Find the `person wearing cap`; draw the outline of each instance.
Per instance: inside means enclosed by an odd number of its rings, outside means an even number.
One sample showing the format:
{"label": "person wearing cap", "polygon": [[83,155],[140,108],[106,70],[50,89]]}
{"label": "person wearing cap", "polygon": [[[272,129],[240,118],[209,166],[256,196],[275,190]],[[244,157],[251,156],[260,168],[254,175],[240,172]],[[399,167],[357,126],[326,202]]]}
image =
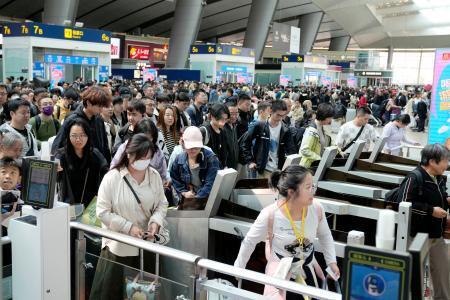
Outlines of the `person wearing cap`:
{"label": "person wearing cap", "polygon": [[170,175],[174,189],[182,201],[186,200],[198,200],[199,202],[208,198],[212,188],[215,178],[220,167],[220,163],[214,152],[203,147],[203,137],[199,128],[193,126],[189,126],[185,130],[181,139],[181,143],[184,151],[176,157],[170,168]]}
{"label": "person wearing cap", "polygon": [[129,87],[124,86],[120,86],[118,90],[120,98],[121,96],[123,100],[123,104],[124,110],[127,110],[128,104],[132,99],[132,93]]}

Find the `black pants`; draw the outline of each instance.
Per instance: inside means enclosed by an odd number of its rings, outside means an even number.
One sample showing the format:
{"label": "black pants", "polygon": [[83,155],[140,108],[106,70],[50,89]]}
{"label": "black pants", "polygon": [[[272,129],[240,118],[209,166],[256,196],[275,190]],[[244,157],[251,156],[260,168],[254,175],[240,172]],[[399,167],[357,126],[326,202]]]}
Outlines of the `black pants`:
{"label": "black pants", "polygon": [[419,132],[424,131],[425,127],[426,116],[425,118],[421,118],[419,115],[419,118],[417,122],[417,127]]}
{"label": "black pants", "polygon": [[[139,256],[120,257],[110,252],[108,246],[102,249],[97,266],[91,292],[89,299],[92,300],[122,300],[126,298],[124,286],[125,286],[125,277],[129,268],[139,269]],[[145,265],[144,269],[148,272],[154,273],[154,255],[151,253],[145,253],[144,256]],[[132,274],[131,277],[133,277],[137,274]]]}

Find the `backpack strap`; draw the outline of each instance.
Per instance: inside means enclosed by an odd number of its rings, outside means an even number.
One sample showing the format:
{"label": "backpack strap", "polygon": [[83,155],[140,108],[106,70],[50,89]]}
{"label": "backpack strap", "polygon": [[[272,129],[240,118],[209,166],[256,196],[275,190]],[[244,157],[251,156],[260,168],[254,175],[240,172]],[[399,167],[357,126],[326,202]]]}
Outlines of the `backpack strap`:
{"label": "backpack strap", "polygon": [[37,131],[38,132],[41,125],[42,120],[41,119],[38,113],[35,117],[35,123],[36,127],[35,125],[36,131],[35,129],[36,133],[37,135]]}
{"label": "backpack strap", "polygon": [[416,179],[418,186],[418,196],[422,196],[423,194],[423,179],[422,175],[420,171],[416,169],[415,168],[412,172],[416,178]]}
{"label": "backpack strap", "polygon": [[313,203],[313,206],[314,204],[316,211],[316,215],[317,213],[319,224],[322,220],[323,218],[322,211],[323,213],[322,207],[321,205],[317,203]]}
{"label": "backpack strap", "polygon": [[203,136],[203,144],[206,145],[209,143],[209,133],[207,127],[203,126],[200,126],[199,128]]}
{"label": "backpack strap", "polygon": [[54,118],[52,118],[54,123],[56,134],[57,134],[60,128],[60,123]]}
{"label": "backpack strap", "polygon": [[269,260],[272,250],[273,231],[274,217],[275,211],[278,207],[277,203],[275,203],[271,205],[269,212],[268,225],[267,230],[267,234],[265,246],[265,255],[267,260]]}

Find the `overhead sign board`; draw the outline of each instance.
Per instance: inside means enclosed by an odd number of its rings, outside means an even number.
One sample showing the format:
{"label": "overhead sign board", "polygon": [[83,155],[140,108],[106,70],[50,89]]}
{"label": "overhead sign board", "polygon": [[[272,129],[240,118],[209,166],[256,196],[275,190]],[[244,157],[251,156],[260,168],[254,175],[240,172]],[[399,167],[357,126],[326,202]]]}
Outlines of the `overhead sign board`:
{"label": "overhead sign board", "polygon": [[5,38],[12,37],[29,36],[47,38],[59,39],[86,42],[93,42],[97,43],[110,44],[111,40],[111,36],[110,32],[106,31],[93,29],[74,27],[61,26],[45,24],[33,22],[29,22],[25,23],[4,23],[2,27],[2,33]]}
{"label": "overhead sign board", "polygon": [[248,48],[239,47],[230,45],[222,45],[210,44],[212,45],[204,44],[200,44],[196,45],[192,45],[190,49],[190,54],[212,54],[229,55],[233,56],[254,57],[255,53],[254,49]]}
{"label": "overhead sign board", "polygon": [[354,76],[361,77],[377,77],[388,78],[392,78],[392,71],[384,71],[360,70],[355,70],[354,72]]}
{"label": "overhead sign board", "polygon": [[303,63],[305,58],[304,55],[283,55],[282,58],[282,62],[290,62]]}

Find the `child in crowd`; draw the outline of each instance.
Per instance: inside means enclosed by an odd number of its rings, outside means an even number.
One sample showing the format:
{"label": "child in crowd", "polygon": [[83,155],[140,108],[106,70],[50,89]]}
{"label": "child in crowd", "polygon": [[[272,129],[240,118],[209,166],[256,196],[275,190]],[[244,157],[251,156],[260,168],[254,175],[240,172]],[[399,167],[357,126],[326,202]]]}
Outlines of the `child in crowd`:
{"label": "child in crowd", "polygon": [[6,220],[15,214],[18,205],[21,200],[19,200],[20,192],[16,189],[21,180],[21,166],[19,162],[10,158],[5,158],[0,161],[0,184],[2,211],[2,221],[4,225]]}

